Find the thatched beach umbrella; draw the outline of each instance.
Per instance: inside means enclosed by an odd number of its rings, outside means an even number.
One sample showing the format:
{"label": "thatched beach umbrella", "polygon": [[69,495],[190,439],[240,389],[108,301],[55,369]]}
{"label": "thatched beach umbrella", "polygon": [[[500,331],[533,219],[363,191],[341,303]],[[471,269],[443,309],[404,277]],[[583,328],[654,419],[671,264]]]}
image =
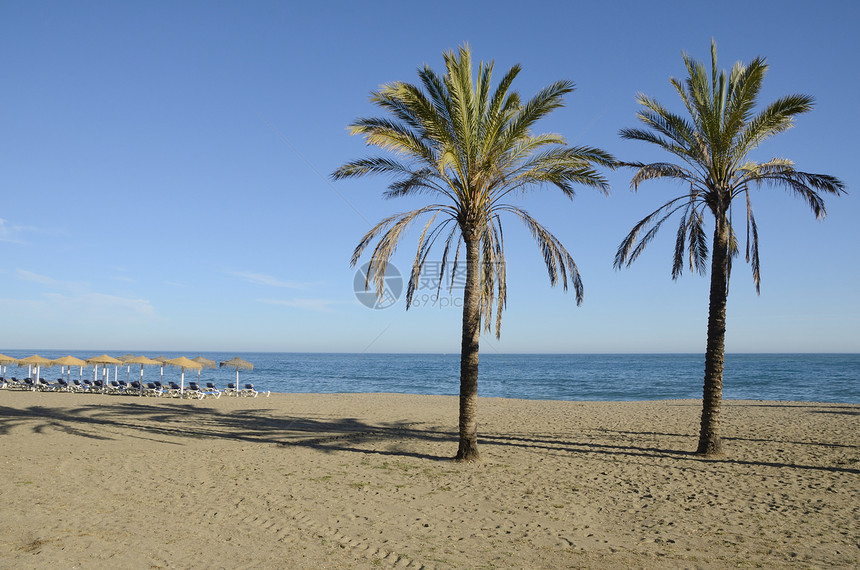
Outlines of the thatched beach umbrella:
{"label": "thatched beach umbrella", "polygon": [[236,395],[239,395],[239,369],[253,370],[253,364],[239,357],[235,357],[227,361],[220,362],[220,367],[228,367],[236,370]]}
{"label": "thatched beach umbrella", "polygon": [[130,379],[130,366],[129,361],[138,358],[134,355],[129,353],[121,356],[117,357],[118,360],[127,365],[127,383]]}
{"label": "thatched beach umbrella", "polygon": [[[103,378],[107,369],[108,364],[121,364],[121,361],[117,359],[104,354],[104,355],[93,357],[85,360],[87,363],[94,366],[94,377],[95,375],[95,369],[97,365],[101,364],[103,367]],[[109,371],[108,376],[105,380],[109,380]]]}
{"label": "thatched beach umbrella", "polygon": [[133,364],[140,364],[140,393],[142,396],[143,388],[143,369],[144,365],[150,365],[163,366],[163,362],[155,359],[151,359],[145,356],[139,356],[125,362],[130,365]]}
{"label": "thatched beach umbrella", "polygon": [[33,355],[33,356],[18,360],[18,366],[21,367],[27,366],[30,368],[35,366],[36,370],[36,377],[32,380],[37,384],[40,377],[40,370],[42,366],[49,367],[53,365],[53,360],[37,355]]}
{"label": "thatched beach umbrella", "polygon": [[153,360],[159,361],[162,364],[160,372],[161,377],[161,381],[163,382],[164,366],[170,359],[165,356],[161,355],[159,356],[153,357]]}
{"label": "thatched beach umbrella", "polygon": [[2,373],[0,376],[5,377],[6,365],[10,364],[14,364],[18,362],[18,359],[1,354],[0,355],[0,367],[2,367]]}
{"label": "thatched beach umbrella", "polygon": [[70,370],[71,366],[76,366],[80,367],[80,379],[82,379],[82,371],[84,366],[87,366],[87,362],[81,359],[69,355],[53,360],[53,365],[59,365],[67,367],[67,382],[70,378]]}
{"label": "thatched beach umbrella", "polygon": [[201,364],[201,369],[198,369],[198,385],[200,381],[200,375],[203,368],[207,368],[214,369],[218,366],[216,362],[210,359],[206,358],[202,356],[198,356],[190,360],[192,360],[200,364]]}
{"label": "thatched beach umbrella", "polygon": [[180,396],[184,395],[184,375],[186,369],[193,369],[198,370],[202,368],[202,364],[183,356],[171,360],[167,360],[165,364],[181,368],[181,373]]}

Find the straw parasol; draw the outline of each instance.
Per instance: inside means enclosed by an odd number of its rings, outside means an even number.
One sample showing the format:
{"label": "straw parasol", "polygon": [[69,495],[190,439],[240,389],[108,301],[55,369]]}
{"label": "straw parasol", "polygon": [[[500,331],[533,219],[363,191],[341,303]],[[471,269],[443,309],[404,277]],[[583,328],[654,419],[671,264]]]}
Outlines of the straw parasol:
{"label": "straw parasol", "polygon": [[143,369],[144,365],[156,365],[163,366],[163,362],[155,359],[151,359],[145,356],[139,356],[132,359],[126,361],[126,364],[140,364],[141,367],[140,372],[140,393],[142,396],[143,388]]}
{"label": "straw parasol", "polygon": [[36,370],[36,375],[34,382],[38,383],[40,376],[40,370],[42,366],[49,367],[53,365],[53,360],[37,355],[33,355],[33,356],[18,360],[18,366],[22,367],[26,366],[30,367],[35,366]]}
{"label": "straw parasol", "polygon": [[[107,364],[121,364],[121,361],[117,359],[104,354],[104,355],[93,357],[85,360],[87,363],[94,366],[94,377],[96,365],[102,364],[103,368],[103,376],[107,369]],[[109,380],[109,372],[108,377],[106,380]]]}
{"label": "straw parasol", "polygon": [[160,372],[161,378],[161,380],[163,383],[164,366],[167,361],[170,360],[168,357],[161,355],[159,356],[153,357],[153,360],[159,361],[162,364]]}
{"label": "straw parasol", "polygon": [[[80,366],[80,377],[82,380],[82,371],[84,366],[87,366],[87,362],[81,359],[69,355],[53,360],[53,365],[59,365],[67,367],[67,376],[71,377],[70,376],[70,370],[71,366]],[[67,382],[69,379],[67,377]]]}
{"label": "straw parasol", "polygon": [[228,367],[236,370],[236,393],[238,396],[239,390],[239,369],[253,370],[253,364],[239,357],[235,357],[227,361],[220,362],[220,367]]}
{"label": "straw parasol", "polygon": [[212,360],[202,356],[197,356],[197,357],[190,359],[202,365],[200,370],[198,368],[198,384],[200,381],[200,375],[203,368],[208,368],[213,369],[217,368],[217,363]]}
{"label": "straw parasol", "polygon": [[130,379],[130,366],[129,361],[138,358],[134,355],[129,353],[121,356],[117,357],[118,360],[127,365],[127,383]]}
{"label": "straw parasol", "polygon": [[1,354],[0,355],[0,365],[3,368],[1,376],[5,377],[5,369],[6,365],[10,364],[14,364],[18,362],[18,359]]}
{"label": "straw parasol", "polygon": [[177,358],[165,361],[165,364],[181,368],[181,373],[180,396],[184,395],[184,375],[186,369],[193,369],[198,370],[202,368],[202,364],[183,356]]}

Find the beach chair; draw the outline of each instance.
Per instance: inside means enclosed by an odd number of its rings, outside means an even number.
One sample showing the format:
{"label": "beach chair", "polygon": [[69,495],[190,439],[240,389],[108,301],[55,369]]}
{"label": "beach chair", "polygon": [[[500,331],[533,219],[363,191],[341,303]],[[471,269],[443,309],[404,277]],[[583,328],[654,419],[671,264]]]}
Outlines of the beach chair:
{"label": "beach chair", "polygon": [[180,385],[172,381],[168,382],[168,388],[166,388],[164,392],[166,396],[173,397],[179,397],[182,395],[182,391]]}
{"label": "beach chair", "polygon": [[193,399],[201,399],[205,398],[206,394],[201,390],[197,382],[193,381],[190,381],[185,389],[184,396]]}
{"label": "beach chair", "polygon": [[240,395],[247,396],[251,396],[256,398],[260,394],[264,394],[268,397],[271,392],[269,391],[259,391],[255,389],[254,385],[250,383],[246,383],[240,393]]}
{"label": "beach chair", "polygon": [[106,388],[103,381],[101,380],[95,380],[92,384],[92,391],[100,393],[105,393],[106,389]]}
{"label": "beach chair", "polygon": [[36,388],[40,391],[54,391],[56,387],[54,384],[48,381],[44,378],[39,378],[36,384]]}
{"label": "beach chair", "polygon": [[126,390],[126,394],[136,395],[143,396],[143,388],[142,384],[138,381],[133,381],[129,384],[129,388]]}
{"label": "beach chair", "polygon": [[143,389],[143,394],[149,396],[153,396],[158,397],[162,396],[164,392],[160,384],[156,385],[156,382],[148,382]]}
{"label": "beach chair", "polygon": [[239,390],[237,389],[237,385],[234,383],[228,383],[226,389],[224,390],[224,394],[230,396],[239,396],[240,394]]}
{"label": "beach chair", "polygon": [[68,392],[71,391],[71,385],[67,383],[65,379],[61,378],[58,378],[56,382],[56,389],[60,391],[64,391]]}
{"label": "beach chair", "polygon": [[23,379],[23,386],[25,390],[37,391],[38,389],[37,383],[31,378],[27,378]]}
{"label": "beach chair", "polygon": [[11,377],[7,384],[9,389],[16,389],[18,390],[25,389],[21,380],[16,377]]}
{"label": "beach chair", "polygon": [[106,388],[106,393],[111,394],[120,394],[120,386],[119,382],[115,380],[108,381]]}
{"label": "beach chair", "polygon": [[118,381],[119,389],[119,393],[125,395],[123,394],[127,394],[130,388],[129,384],[125,381],[124,380],[120,380]]}
{"label": "beach chair", "polygon": [[217,388],[213,382],[206,382],[205,388],[203,391],[207,396],[211,396],[215,395],[216,399],[220,398],[222,392]]}

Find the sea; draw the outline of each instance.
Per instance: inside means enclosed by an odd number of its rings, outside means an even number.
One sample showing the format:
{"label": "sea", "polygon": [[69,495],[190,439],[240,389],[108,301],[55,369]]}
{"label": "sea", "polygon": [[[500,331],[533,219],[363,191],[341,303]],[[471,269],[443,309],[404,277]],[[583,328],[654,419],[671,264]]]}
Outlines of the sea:
{"label": "sea", "polygon": [[[479,396],[489,397],[583,401],[623,401],[701,398],[704,368],[704,354],[508,354],[482,353],[479,366]],[[239,370],[239,383],[251,382],[259,389],[283,393],[393,393],[455,395],[459,393],[459,354],[430,354],[219,352],[168,352],[159,354],[170,358],[203,356],[219,363],[238,356],[252,363],[253,370]],[[744,354],[726,354],[723,397],[729,399],[829,402],[860,404],[860,354]],[[57,358],[70,354],[84,360],[101,353],[54,350],[2,350],[3,354],[22,359],[37,353],[48,358]],[[203,369],[199,377],[202,382],[210,381],[221,387],[235,380],[235,369]],[[180,370],[171,367],[144,366],[144,379],[179,380]],[[140,365],[111,367],[111,377],[137,379],[140,374]],[[41,370],[41,377],[54,381],[60,374],[60,367]],[[26,373],[13,366],[6,371],[7,376],[25,377]],[[186,371],[185,381],[199,379],[196,371]],[[93,368],[84,368],[83,375],[92,378]],[[73,379],[82,373],[74,367],[71,372]],[[108,353],[115,358],[124,352]]]}

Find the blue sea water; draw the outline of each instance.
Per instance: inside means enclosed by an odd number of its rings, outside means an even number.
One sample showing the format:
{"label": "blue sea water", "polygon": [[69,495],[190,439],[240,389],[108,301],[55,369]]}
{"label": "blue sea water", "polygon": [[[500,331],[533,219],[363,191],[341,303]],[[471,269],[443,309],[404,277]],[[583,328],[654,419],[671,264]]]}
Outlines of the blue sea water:
{"label": "blue sea water", "polygon": [[[479,395],[490,397],[565,400],[621,401],[701,398],[705,356],[693,354],[481,354],[479,369]],[[459,392],[459,354],[233,353],[204,352],[202,356],[221,362],[238,355],[254,364],[253,371],[240,371],[240,382],[252,382],[259,388],[288,393],[392,392],[396,393],[455,395]],[[860,354],[727,354],[724,376],[724,397],[731,399],[783,400],[850,403],[860,403]],[[227,369],[204,369],[201,374],[201,381],[213,381],[220,387],[235,379],[235,372]],[[21,358],[37,353],[48,358],[59,358],[70,351],[4,350],[5,355]],[[140,365],[132,365],[130,372],[123,366],[118,371],[120,379],[140,376]],[[147,366],[144,370],[144,379],[159,379],[161,372],[158,367]],[[172,368],[164,368],[164,379],[178,380],[180,372]],[[42,371],[42,376],[52,380],[59,376],[59,367]],[[171,358],[182,355],[192,357],[198,354],[172,352],[163,354]],[[13,367],[7,371],[7,376],[27,376]],[[72,355],[83,359],[96,354],[72,351]],[[186,372],[186,381],[197,378],[197,372]],[[92,377],[92,369],[85,369],[84,374]],[[72,377],[80,373],[73,368]]]}

